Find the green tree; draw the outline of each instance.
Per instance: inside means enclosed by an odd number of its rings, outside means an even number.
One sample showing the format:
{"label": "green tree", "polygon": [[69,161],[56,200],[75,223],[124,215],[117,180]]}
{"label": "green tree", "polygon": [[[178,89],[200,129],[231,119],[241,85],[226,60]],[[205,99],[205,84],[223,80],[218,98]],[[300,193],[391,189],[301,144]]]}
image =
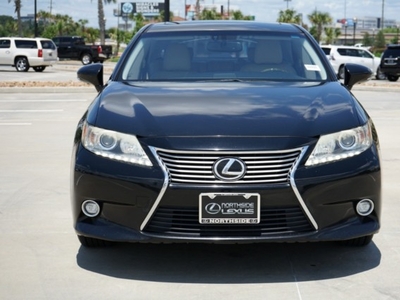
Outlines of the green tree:
{"label": "green tree", "polygon": [[366,46],[372,46],[373,44],[373,40],[371,36],[367,31],[363,36],[362,44]]}
{"label": "green tree", "polygon": [[215,8],[211,9],[213,10],[205,9],[203,10],[200,15],[200,20],[220,20],[222,19],[222,15],[221,14],[217,12]]}
{"label": "green tree", "polygon": [[316,28],[316,32],[315,35],[313,35],[317,42],[320,42],[324,26],[329,24],[332,23],[332,18],[329,14],[329,13],[318,12],[316,9],[312,14],[308,15],[308,18],[312,25]]}
{"label": "green tree", "polygon": [[279,12],[279,16],[277,20],[277,22],[284,23],[293,23],[297,24],[302,25],[302,15],[297,13],[295,10],[291,9],[286,9],[288,10],[282,10]]}
{"label": "green tree", "polygon": [[42,10],[40,10],[37,14],[38,19],[43,21],[45,24],[54,23],[54,16],[49,12]]}
{"label": "green tree", "polygon": [[235,10],[237,11],[233,11],[231,15],[232,15],[233,20],[253,20],[252,16],[248,15],[247,16],[243,15],[243,13],[239,10]]}
{"label": "green tree", "polygon": [[341,34],[341,32],[339,28],[327,27],[325,27],[324,30],[326,37],[326,43],[329,44],[334,44],[338,38]]}
{"label": "green tree", "polygon": [[1,15],[0,18],[0,36],[5,37],[15,35],[10,32],[10,28],[13,28],[14,24],[16,24],[14,18],[10,16]]}
{"label": "green tree", "polygon": [[45,26],[45,27],[40,35],[40,36],[51,39],[52,38],[58,35],[57,27],[53,24],[51,25],[49,25]]}
{"label": "green tree", "polygon": [[380,30],[377,34],[375,38],[374,44],[374,48],[377,50],[382,50],[386,47],[386,43],[384,34],[382,30]]}
{"label": "green tree", "polygon": [[17,14],[17,21],[18,35],[21,36],[23,35],[22,29],[21,14],[21,6],[22,8],[21,0],[8,0],[8,3],[13,2],[14,2],[15,7],[15,11]]}
{"label": "green tree", "polygon": [[[164,10],[160,11],[160,13],[155,19],[156,22],[164,22],[164,16],[165,12],[163,11]],[[174,17],[173,12],[170,11],[170,21],[172,21]]]}
{"label": "green tree", "polygon": [[[116,0],[97,0],[98,8],[98,18],[100,33],[100,43],[103,44],[105,43],[105,33],[106,21],[104,11],[104,7],[103,2],[106,4],[115,3],[118,1]],[[90,0],[92,1],[94,0]]]}
{"label": "green tree", "polygon": [[86,34],[87,27],[85,26],[90,22],[86,19],[79,19],[77,23],[78,30],[76,31],[78,31],[78,35],[83,36],[87,35]]}
{"label": "green tree", "polygon": [[135,23],[135,27],[134,27],[132,36],[134,36],[145,24],[146,26],[146,21],[142,13],[138,13],[134,15],[133,14],[130,16],[130,20],[131,18]]}
{"label": "green tree", "polygon": [[89,28],[87,28],[85,36],[86,41],[91,44],[94,45],[99,35],[99,30],[91,27]]}

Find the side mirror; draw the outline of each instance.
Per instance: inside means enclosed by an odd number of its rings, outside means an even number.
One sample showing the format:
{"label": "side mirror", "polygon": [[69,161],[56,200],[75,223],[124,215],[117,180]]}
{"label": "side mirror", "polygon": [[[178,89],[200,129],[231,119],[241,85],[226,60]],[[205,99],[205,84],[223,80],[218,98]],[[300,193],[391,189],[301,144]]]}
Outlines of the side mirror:
{"label": "side mirror", "polygon": [[367,81],[372,78],[373,73],[372,72],[370,68],[361,65],[348,63],[349,64],[345,64],[344,85],[350,90],[355,84],[360,83]]}
{"label": "side mirror", "polygon": [[103,77],[103,65],[99,63],[95,64],[93,64],[84,66],[80,68],[77,72],[77,76],[81,81],[89,83],[95,86],[95,87],[98,93],[99,92],[104,88]]}

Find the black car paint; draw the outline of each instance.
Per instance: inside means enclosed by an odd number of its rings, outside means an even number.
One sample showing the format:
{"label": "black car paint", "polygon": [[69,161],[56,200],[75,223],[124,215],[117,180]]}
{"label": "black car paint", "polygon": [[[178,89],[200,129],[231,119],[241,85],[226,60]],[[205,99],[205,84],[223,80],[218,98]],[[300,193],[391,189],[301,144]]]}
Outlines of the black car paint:
{"label": "black car paint", "polygon": [[[369,116],[351,93],[330,73],[329,80],[317,84],[301,85],[291,82],[225,82],[198,84],[182,89],[183,83],[132,83],[119,81],[119,70],[125,61],[123,56],[107,84],[102,86],[102,66],[88,66],[81,70],[81,79],[91,82],[100,92],[78,126],[74,141],[72,177],[72,201],[74,221],[78,235],[117,241],[198,241],[207,242],[248,240],[240,237],[209,239],[199,236],[167,236],[149,232],[143,227],[143,221],[152,209],[160,192],[166,184],[165,173],[146,145],[160,148],[194,150],[244,150],[287,149],[300,146],[306,148],[295,174],[296,185],[311,213],[325,212],[314,217],[319,228],[302,234],[255,238],[251,241],[312,241],[348,239],[378,232],[381,211],[380,200],[380,161],[370,157],[379,157],[379,142],[373,125],[375,141],[371,148],[358,156],[330,164],[309,167],[303,166],[320,135],[360,126],[370,121]],[[98,127],[136,135],[153,163],[153,168],[108,161],[89,152],[80,143],[83,121]],[[261,205],[265,207],[298,205],[298,200],[288,184],[271,185],[240,185],[240,192],[259,192],[263,200]],[[195,209],[198,205],[198,194],[210,191],[210,186],[170,184],[163,197],[163,205],[170,206],[180,205],[178,199],[186,199],[186,205]],[[102,213],[99,218],[91,219],[82,214],[80,204],[89,197],[98,200],[102,206]],[[350,90],[354,82],[367,79],[365,68],[350,65],[344,82]],[[372,199],[376,204],[374,213],[365,218],[354,213],[356,202],[364,198]],[[237,191],[237,186],[227,184],[220,186],[213,186],[214,190],[228,192]],[[147,26],[133,40],[151,27]],[[330,64],[321,53],[325,64]],[[338,218],[346,221],[336,224]]]}
{"label": "black car paint", "polygon": [[[142,136],[191,136],[195,131],[197,136],[280,136],[303,137],[305,132],[312,137],[360,126],[366,122],[366,115],[358,116],[349,92],[343,89],[339,82],[315,83],[308,85],[293,83],[208,83],[206,87],[202,84],[192,84],[188,88],[186,83],[167,83],[164,87],[160,84],[132,84],[117,82],[111,82],[101,95],[99,99],[99,106],[94,119],[89,114],[88,123],[101,128],[112,128],[117,131]],[[226,107],[229,102],[229,111]]]}

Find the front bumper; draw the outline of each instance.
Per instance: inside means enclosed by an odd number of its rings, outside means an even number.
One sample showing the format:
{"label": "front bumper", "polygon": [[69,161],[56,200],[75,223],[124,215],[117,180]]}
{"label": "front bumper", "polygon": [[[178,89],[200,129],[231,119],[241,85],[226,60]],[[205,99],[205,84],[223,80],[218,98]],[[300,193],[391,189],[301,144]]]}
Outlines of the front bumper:
{"label": "front bumper", "polygon": [[[313,167],[304,167],[304,161],[307,154],[304,150],[290,172],[290,178],[287,183],[265,184],[192,184],[171,182],[171,178],[161,162],[150,168],[134,166],[113,161],[95,155],[78,145],[74,152],[71,185],[73,217],[75,230],[78,235],[113,241],[136,242],[290,242],[346,240],[376,233],[380,227],[381,201],[381,175],[378,150],[375,145],[358,156],[334,163]],[[232,224],[212,225],[199,223],[199,194],[210,193],[256,193],[260,195],[261,219],[259,224],[249,225]],[[102,208],[99,216],[92,218],[83,215],[81,207],[82,203],[87,199],[96,201]],[[374,203],[374,211],[368,216],[359,216],[355,209],[358,202],[363,199],[371,199]]]}
{"label": "front bumper", "polygon": [[380,66],[380,71],[386,75],[400,76],[400,66],[389,67],[387,66]]}

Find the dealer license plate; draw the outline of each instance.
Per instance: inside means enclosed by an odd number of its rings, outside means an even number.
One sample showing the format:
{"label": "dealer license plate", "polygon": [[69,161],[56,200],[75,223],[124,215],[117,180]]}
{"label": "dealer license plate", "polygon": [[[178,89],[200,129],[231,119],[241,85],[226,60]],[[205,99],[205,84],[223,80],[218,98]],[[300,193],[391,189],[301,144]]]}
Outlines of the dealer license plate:
{"label": "dealer license plate", "polygon": [[260,222],[260,195],[255,193],[202,193],[199,197],[199,222],[202,224],[256,224]]}

